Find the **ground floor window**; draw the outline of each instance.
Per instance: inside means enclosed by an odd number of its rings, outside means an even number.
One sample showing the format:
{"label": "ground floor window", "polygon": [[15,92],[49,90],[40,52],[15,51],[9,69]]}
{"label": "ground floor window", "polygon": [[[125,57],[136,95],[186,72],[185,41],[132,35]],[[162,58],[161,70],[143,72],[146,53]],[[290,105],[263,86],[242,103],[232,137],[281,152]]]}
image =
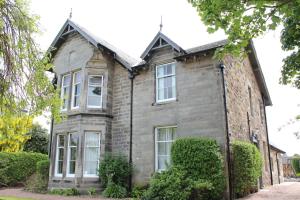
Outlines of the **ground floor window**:
{"label": "ground floor window", "polygon": [[74,177],[75,175],[76,164],[77,150],[78,136],[76,134],[70,133],[68,139],[68,151],[67,168],[67,176],[70,177]]}
{"label": "ground floor window", "polygon": [[57,135],[57,143],[56,147],[57,145],[56,152],[56,161],[55,172],[55,176],[62,176],[63,170],[64,151],[64,141],[65,143],[64,135]]}
{"label": "ground floor window", "polygon": [[155,167],[156,171],[161,171],[165,170],[170,163],[171,153],[171,146],[174,140],[176,132],[176,127],[172,126],[168,127],[157,127],[155,130]]}
{"label": "ground floor window", "polygon": [[92,177],[97,176],[98,172],[97,174],[99,164],[100,152],[100,133],[98,132],[85,132],[85,136],[84,155],[84,176],[90,176]]}

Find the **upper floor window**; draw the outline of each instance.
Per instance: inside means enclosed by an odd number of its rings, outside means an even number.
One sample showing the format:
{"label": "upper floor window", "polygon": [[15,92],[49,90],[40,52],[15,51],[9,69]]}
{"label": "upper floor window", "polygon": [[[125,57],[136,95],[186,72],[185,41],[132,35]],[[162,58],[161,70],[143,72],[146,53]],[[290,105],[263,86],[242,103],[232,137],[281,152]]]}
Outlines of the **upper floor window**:
{"label": "upper floor window", "polygon": [[72,109],[79,108],[80,100],[81,81],[81,71],[78,71],[73,74],[72,96]]}
{"label": "upper floor window", "polygon": [[170,63],[168,64],[160,65],[156,67],[156,102],[162,102],[176,99],[176,80],[175,67],[175,63]]}
{"label": "upper floor window", "polygon": [[90,75],[88,78],[88,88],[87,103],[87,107],[92,108],[101,108],[102,106],[102,94],[103,80],[103,76]]}
{"label": "upper floor window", "polygon": [[168,164],[170,164],[171,152],[171,146],[174,140],[176,132],[176,127],[158,127],[160,128],[156,128],[155,135],[155,167],[156,171],[160,171],[168,169],[167,168]]}
{"label": "upper floor window", "polygon": [[66,74],[68,75],[64,75],[62,78],[61,93],[62,105],[61,109],[62,111],[66,111],[68,107],[69,98],[70,88],[70,81],[71,77],[70,74]]}

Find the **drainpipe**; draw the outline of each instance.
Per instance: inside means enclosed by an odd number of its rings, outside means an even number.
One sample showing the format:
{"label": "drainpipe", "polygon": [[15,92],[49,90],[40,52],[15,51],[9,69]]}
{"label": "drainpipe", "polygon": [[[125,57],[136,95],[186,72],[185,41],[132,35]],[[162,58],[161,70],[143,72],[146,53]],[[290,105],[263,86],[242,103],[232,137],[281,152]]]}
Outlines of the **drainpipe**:
{"label": "drainpipe", "polygon": [[271,181],[271,185],[273,185],[273,177],[271,165],[271,161],[270,148],[269,139],[268,132],[267,119],[266,115],[265,102],[264,98],[262,98],[263,100],[264,113],[265,123],[266,133],[267,139],[268,149],[269,163],[270,175]]}
{"label": "drainpipe", "polygon": [[[133,129],[132,131],[133,123],[133,87],[134,73],[133,71],[129,71],[129,78],[131,83],[130,84],[130,130],[129,153],[129,163],[132,167],[132,137]],[[132,175],[130,175],[129,180],[129,190],[131,193],[132,187]]]}
{"label": "drainpipe", "polygon": [[51,117],[51,121],[50,132],[49,144],[48,149],[48,156],[50,160],[52,151],[50,150],[52,150],[51,146],[52,148],[52,144],[53,130],[54,121],[53,117]]}
{"label": "drainpipe", "polygon": [[230,200],[234,199],[233,196],[232,178],[231,166],[231,160],[230,143],[229,127],[228,122],[227,106],[226,89],[225,79],[224,72],[224,68],[225,68],[224,64],[220,63],[219,66],[221,70],[222,83],[223,91],[224,110],[225,115],[226,133],[226,150],[228,170],[229,190],[229,198]]}

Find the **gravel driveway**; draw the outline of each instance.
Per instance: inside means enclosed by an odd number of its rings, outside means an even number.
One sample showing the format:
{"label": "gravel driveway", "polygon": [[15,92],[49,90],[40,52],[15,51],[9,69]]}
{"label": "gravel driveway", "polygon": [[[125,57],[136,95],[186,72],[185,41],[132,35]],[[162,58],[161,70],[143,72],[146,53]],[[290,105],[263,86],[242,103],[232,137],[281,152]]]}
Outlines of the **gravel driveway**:
{"label": "gravel driveway", "polygon": [[262,190],[261,190],[257,193],[253,194],[239,200],[300,200],[300,182],[287,182],[277,185],[272,186],[274,187],[268,187]]}

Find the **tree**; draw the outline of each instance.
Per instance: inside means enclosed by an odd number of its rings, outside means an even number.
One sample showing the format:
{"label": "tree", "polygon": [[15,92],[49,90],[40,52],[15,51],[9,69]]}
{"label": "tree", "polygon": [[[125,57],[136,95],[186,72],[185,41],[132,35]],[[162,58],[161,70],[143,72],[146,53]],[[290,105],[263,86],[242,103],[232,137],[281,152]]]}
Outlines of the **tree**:
{"label": "tree", "polygon": [[33,38],[39,33],[38,21],[38,17],[29,13],[28,10],[28,5],[26,0],[0,0],[0,115],[13,114],[16,116],[22,115],[22,110],[27,110],[29,115],[35,116],[40,114],[47,109],[52,111],[53,116],[57,119],[59,119],[59,110],[60,102],[58,93],[55,89],[51,81],[47,75],[47,71],[50,71],[52,66],[49,63],[48,56],[43,53]]}
{"label": "tree", "polygon": [[34,124],[30,132],[28,133],[27,133],[30,137],[29,141],[28,139],[24,146],[24,151],[41,153],[46,154],[48,153],[48,145],[49,139],[48,130],[44,128],[40,125],[38,124]]}
{"label": "tree", "polygon": [[281,72],[281,77],[280,82],[283,84],[291,84],[300,90],[300,5],[300,0],[218,0],[188,0],[193,6],[197,8],[198,13],[204,23],[207,27],[208,32],[212,33],[222,28],[228,37],[228,44],[221,48],[217,53],[218,56],[222,56],[227,53],[231,53],[234,55],[240,55],[245,52],[245,48],[248,44],[250,39],[255,38],[270,30],[275,30],[279,25],[283,25],[281,36],[282,49],[292,53],[283,60],[284,63]]}
{"label": "tree", "polygon": [[17,152],[22,150],[25,143],[30,137],[27,133],[28,133],[32,126],[32,118],[27,116],[18,117],[14,117],[10,115],[3,115],[1,116],[0,117],[0,153],[1,151],[8,152]]}

